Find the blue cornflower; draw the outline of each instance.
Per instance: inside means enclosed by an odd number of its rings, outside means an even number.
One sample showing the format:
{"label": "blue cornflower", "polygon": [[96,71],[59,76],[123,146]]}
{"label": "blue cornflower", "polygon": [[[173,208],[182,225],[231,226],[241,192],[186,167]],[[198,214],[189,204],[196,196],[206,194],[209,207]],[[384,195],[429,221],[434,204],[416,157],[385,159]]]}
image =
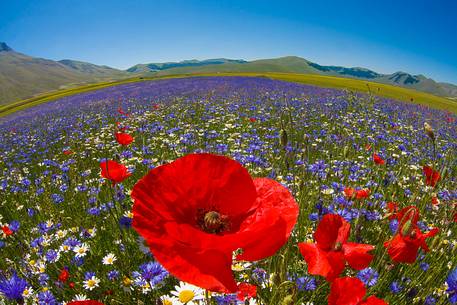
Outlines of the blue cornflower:
{"label": "blue cornflower", "polygon": [[38,295],[38,304],[41,305],[56,305],[58,304],[54,296],[49,289],[46,291],[40,292]]}
{"label": "blue cornflower", "polygon": [[52,249],[51,249],[47,251],[45,255],[47,261],[51,263],[55,262],[58,258],[58,252]]}
{"label": "blue cornflower", "polygon": [[437,300],[432,296],[427,296],[425,299],[424,305],[435,305]]}
{"label": "blue cornflower", "polygon": [[116,270],[112,270],[107,273],[107,277],[110,281],[114,281],[115,280],[119,277],[120,273],[120,272]]}
{"label": "blue cornflower", "polygon": [[454,270],[450,272],[446,280],[448,287],[447,291],[449,295],[449,300],[451,303],[452,304],[456,304],[457,302],[457,268],[454,269]]}
{"label": "blue cornflower", "polygon": [[403,288],[399,282],[395,281],[393,281],[390,285],[389,287],[393,294],[397,294],[401,292],[403,289]]}
{"label": "blue cornflower", "polygon": [[389,224],[389,228],[392,234],[396,234],[397,230],[398,232],[399,221],[396,219],[392,219],[394,220],[391,220]]}
{"label": "blue cornflower", "polygon": [[300,277],[295,280],[297,287],[299,291],[312,291],[316,289],[317,287],[316,279],[312,277],[306,276],[302,277]]}
{"label": "blue cornflower", "polygon": [[20,225],[19,221],[15,220],[14,220],[10,222],[9,227],[13,232],[17,232],[19,230],[20,226]]}
{"label": "blue cornflower", "polygon": [[48,274],[44,273],[42,273],[40,274],[38,279],[41,286],[47,286],[48,282],[50,278]]}
{"label": "blue cornflower", "polygon": [[225,294],[227,295],[215,296],[213,297],[218,305],[231,305],[236,304],[238,303],[237,298],[235,294]]}
{"label": "blue cornflower", "polygon": [[63,196],[59,194],[55,194],[55,193],[51,195],[51,198],[55,204],[59,204],[63,202],[64,200]]}
{"label": "blue cornflower", "polygon": [[358,272],[357,277],[358,278],[368,287],[370,287],[374,286],[377,282],[379,275],[379,274],[377,271],[370,267],[368,267]]}
{"label": "blue cornflower", "polygon": [[151,286],[154,286],[158,284],[164,280],[168,275],[168,273],[159,263],[155,262],[149,262],[144,264],[140,265],[139,269],[142,277],[151,283]]}
{"label": "blue cornflower", "polygon": [[11,277],[7,278],[0,274],[0,293],[6,297],[7,299],[12,300],[19,301],[23,299],[22,293],[28,285],[27,281],[19,277],[18,277],[16,273],[13,273]]}
{"label": "blue cornflower", "polygon": [[255,268],[253,271],[252,278],[259,283],[265,283],[268,278],[268,274],[267,274],[266,270],[265,270],[261,268]]}
{"label": "blue cornflower", "polygon": [[119,221],[119,223],[121,227],[121,228],[125,228],[126,229],[130,228],[132,224],[132,218],[124,216],[122,216]]}
{"label": "blue cornflower", "polygon": [[428,270],[430,266],[429,264],[425,262],[421,262],[420,264],[420,268],[424,271],[427,271]]}

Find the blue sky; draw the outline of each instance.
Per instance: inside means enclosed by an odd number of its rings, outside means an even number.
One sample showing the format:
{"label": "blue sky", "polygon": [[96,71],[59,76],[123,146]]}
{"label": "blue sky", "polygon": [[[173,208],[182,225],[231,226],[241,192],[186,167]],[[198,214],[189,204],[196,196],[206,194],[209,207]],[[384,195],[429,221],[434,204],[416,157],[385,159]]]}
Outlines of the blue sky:
{"label": "blue sky", "polygon": [[15,50],[29,55],[53,59],[75,59],[124,69],[138,63],[173,61],[222,57],[248,60],[292,55],[296,55],[321,64],[366,67],[379,72],[390,73],[401,70],[415,74],[420,73],[437,80],[457,83],[457,0],[410,0],[318,1],[252,1],[248,0],[216,1],[174,1],[148,1],[54,0],[27,1],[21,0],[0,0],[0,41],[5,41]]}

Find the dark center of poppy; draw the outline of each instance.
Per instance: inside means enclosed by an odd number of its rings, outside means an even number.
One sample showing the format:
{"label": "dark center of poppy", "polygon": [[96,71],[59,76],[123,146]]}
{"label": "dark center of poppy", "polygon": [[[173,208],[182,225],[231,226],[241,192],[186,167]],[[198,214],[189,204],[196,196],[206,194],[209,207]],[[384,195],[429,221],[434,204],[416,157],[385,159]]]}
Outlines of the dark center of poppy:
{"label": "dark center of poppy", "polygon": [[208,211],[203,213],[199,213],[198,222],[200,228],[206,232],[215,234],[222,233],[222,232],[227,230],[228,226],[228,219],[227,217],[220,214],[219,212],[215,211]]}

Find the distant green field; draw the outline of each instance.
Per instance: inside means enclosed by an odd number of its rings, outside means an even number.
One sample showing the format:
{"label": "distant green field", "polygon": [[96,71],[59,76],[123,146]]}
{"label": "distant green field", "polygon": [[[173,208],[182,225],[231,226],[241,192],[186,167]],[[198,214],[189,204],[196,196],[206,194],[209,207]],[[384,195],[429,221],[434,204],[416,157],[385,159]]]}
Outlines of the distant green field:
{"label": "distant green field", "polygon": [[407,102],[425,105],[434,108],[446,110],[452,112],[457,113],[457,101],[401,87],[371,82],[362,80],[312,74],[277,73],[265,72],[260,73],[244,72],[231,73],[226,72],[223,73],[181,74],[177,75],[142,77],[131,78],[112,82],[105,82],[68,89],[50,92],[45,94],[6,105],[0,107],[0,117],[4,116],[23,109],[70,95],[99,89],[116,85],[142,81],[172,78],[179,78],[203,76],[236,76],[265,77],[273,79],[295,82],[331,88],[342,88],[362,92],[370,92],[375,95]]}

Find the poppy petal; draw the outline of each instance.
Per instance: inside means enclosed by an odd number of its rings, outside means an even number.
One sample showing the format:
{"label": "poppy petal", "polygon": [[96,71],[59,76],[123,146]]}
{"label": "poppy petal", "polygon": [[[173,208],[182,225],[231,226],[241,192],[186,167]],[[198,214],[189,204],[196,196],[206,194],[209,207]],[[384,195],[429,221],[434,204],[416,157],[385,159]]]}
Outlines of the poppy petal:
{"label": "poppy petal", "polygon": [[389,304],[385,301],[374,296],[371,296],[366,299],[366,300],[359,304],[362,305],[387,305]]}
{"label": "poppy petal", "polygon": [[332,283],[329,296],[328,297],[328,305],[358,305],[362,300],[366,293],[366,289],[362,281],[357,278],[347,277],[341,277],[343,278],[338,278]]}
{"label": "poppy petal", "polygon": [[132,199],[155,205],[154,209],[160,213],[165,218],[173,220],[179,219],[183,222],[195,221],[197,217],[196,213],[198,209],[209,210],[216,210],[222,214],[232,216],[243,215],[256,208],[256,192],[254,184],[247,170],[235,161],[223,156],[208,154],[189,154],[170,163],[153,169],[136,184],[132,191]]}
{"label": "poppy petal", "polygon": [[247,243],[242,246],[243,252],[236,259],[252,261],[262,259],[272,255],[286,243],[297,220],[299,211],[297,203],[288,189],[276,181],[266,178],[256,178],[254,182],[257,194],[257,210],[241,224],[240,231],[241,233],[240,238],[245,238]]}
{"label": "poppy petal", "polygon": [[311,243],[299,243],[298,246],[300,251],[306,262],[308,266],[308,273],[314,275],[320,275],[326,277],[331,271],[331,267],[329,262],[327,258],[327,254],[328,253],[318,248],[317,244]]}
{"label": "poppy petal", "polygon": [[345,243],[349,236],[350,230],[350,224],[339,215],[335,214],[327,214],[323,216],[323,217],[318,226],[314,235],[315,240],[321,249],[329,250],[333,248],[336,242]]}
{"label": "poppy petal", "polygon": [[349,242],[344,244],[342,249],[343,249],[344,256],[349,265],[354,269],[361,270],[367,267],[371,262],[374,256],[368,253],[374,249],[374,246],[366,244],[361,244]]}

